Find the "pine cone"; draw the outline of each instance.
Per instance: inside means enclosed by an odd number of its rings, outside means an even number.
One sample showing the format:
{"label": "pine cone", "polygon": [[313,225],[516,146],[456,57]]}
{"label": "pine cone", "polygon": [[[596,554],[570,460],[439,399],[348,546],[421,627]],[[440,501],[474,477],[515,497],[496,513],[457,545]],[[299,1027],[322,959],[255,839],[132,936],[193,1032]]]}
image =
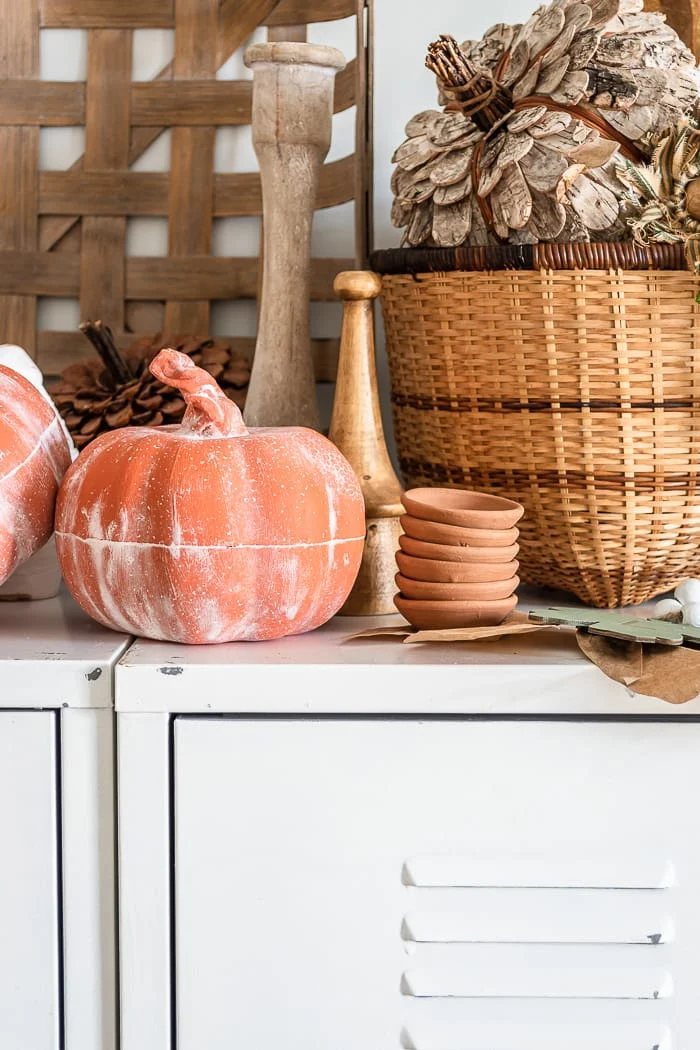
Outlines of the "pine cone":
{"label": "pine cone", "polygon": [[619,154],[638,162],[650,156],[662,132],[696,104],[700,84],[695,59],[661,15],[642,11],[642,0],[558,0],[537,10],[524,26],[495,25],[481,41],[458,44],[447,36],[430,46],[426,63],[436,75],[445,112],[424,111],[406,125],[407,139],[394,154],[392,223],[406,229],[404,241],[413,246],[565,241],[610,240],[628,236],[627,219],[631,206],[615,171]]}
{"label": "pine cone", "polygon": [[[177,391],[160,383],[149,371],[149,363],[163,347],[170,347],[187,354],[216,380],[230,399],[242,409],[250,376],[250,366],[247,360],[225,342],[191,336],[160,335],[137,339],[122,355],[117,351],[117,362],[96,361],[71,365],[63,371],[60,382],[51,387],[49,391],[79,450],[101,433],[126,426],[154,426],[180,422],[186,406]],[[92,342],[109,339],[108,330],[98,324],[81,326]],[[106,355],[115,354],[113,342]]]}

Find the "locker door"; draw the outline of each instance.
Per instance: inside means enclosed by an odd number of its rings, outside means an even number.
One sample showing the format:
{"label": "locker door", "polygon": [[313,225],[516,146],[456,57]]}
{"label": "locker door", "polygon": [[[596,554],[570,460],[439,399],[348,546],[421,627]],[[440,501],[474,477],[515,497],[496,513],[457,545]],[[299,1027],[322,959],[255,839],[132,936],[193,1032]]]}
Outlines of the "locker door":
{"label": "locker door", "polygon": [[4,1050],[59,1050],[59,1030],[60,1024],[58,866],[57,823],[56,715],[50,712],[0,712],[0,1047]]}
{"label": "locker door", "polygon": [[700,907],[700,852],[694,801],[700,796],[700,725],[501,722],[492,721],[185,719],[175,725],[175,923],[178,1050],[274,1050],[387,1050],[584,1050],[696,1050],[700,1043]]}

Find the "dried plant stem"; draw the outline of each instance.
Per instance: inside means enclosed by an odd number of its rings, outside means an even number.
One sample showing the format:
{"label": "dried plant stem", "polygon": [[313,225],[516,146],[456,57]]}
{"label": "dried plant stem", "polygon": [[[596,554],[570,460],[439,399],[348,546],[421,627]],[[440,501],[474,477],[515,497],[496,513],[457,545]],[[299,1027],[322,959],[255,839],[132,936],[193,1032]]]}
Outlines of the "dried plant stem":
{"label": "dried plant stem", "polygon": [[471,118],[482,130],[487,131],[512,110],[513,103],[511,94],[488,73],[474,69],[453,37],[444,34],[429,46],[426,65],[437,77],[440,83],[457,95],[459,108],[464,115]]}
{"label": "dried plant stem", "polygon": [[128,383],[132,376],[126,361],[116,345],[111,330],[99,320],[95,322],[87,321],[80,324],[80,329],[93,346],[103,362],[110,377],[116,385]]}

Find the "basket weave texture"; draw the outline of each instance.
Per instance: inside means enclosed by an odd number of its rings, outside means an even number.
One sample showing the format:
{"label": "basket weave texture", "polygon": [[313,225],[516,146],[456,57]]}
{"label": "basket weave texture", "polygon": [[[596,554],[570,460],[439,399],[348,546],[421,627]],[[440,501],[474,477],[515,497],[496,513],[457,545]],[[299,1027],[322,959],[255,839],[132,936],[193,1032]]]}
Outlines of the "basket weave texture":
{"label": "basket weave texture", "polygon": [[[647,268],[558,269],[538,267],[537,252],[504,262],[536,269],[402,273],[386,273],[407,266],[407,252],[375,253],[375,268],[384,271],[382,301],[392,382],[393,413],[401,467],[408,485],[446,485],[502,494],[522,502],[520,573],[528,583],[569,591],[598,608],[639,603],[674,587],[682,578],[700,573],[700,308],[694,303],[699,281],[688,272],[668,254],[642,251],[629,263]],[[593,244],[592,267],[611,261]],[[410,265],[428,271],[428,251],[421,260],[410,254]]]}

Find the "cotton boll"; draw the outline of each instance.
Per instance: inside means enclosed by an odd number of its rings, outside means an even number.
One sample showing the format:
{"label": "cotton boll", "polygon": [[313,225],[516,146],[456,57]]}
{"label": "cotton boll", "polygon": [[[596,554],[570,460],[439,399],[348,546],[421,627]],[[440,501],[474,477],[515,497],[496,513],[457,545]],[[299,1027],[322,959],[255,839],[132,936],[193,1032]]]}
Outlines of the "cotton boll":
{"label": "cotton boll", "polygon": [[657,602],[654,608],[654,618],[674,622],[681,622],[683,613],[683,606],[680,601],[674,598],[667,598]]}
{"label": "cotton boll", "polygon": [[674,591],[674,597],[685,606],[689,604],[700,604],[700,579],[694,578],[689,578],[681,583]]}
{"label": "cotton boll", "polygon": [[695,627],[700,627],[700,602],[686,603],[683,608],[683,624]]}

